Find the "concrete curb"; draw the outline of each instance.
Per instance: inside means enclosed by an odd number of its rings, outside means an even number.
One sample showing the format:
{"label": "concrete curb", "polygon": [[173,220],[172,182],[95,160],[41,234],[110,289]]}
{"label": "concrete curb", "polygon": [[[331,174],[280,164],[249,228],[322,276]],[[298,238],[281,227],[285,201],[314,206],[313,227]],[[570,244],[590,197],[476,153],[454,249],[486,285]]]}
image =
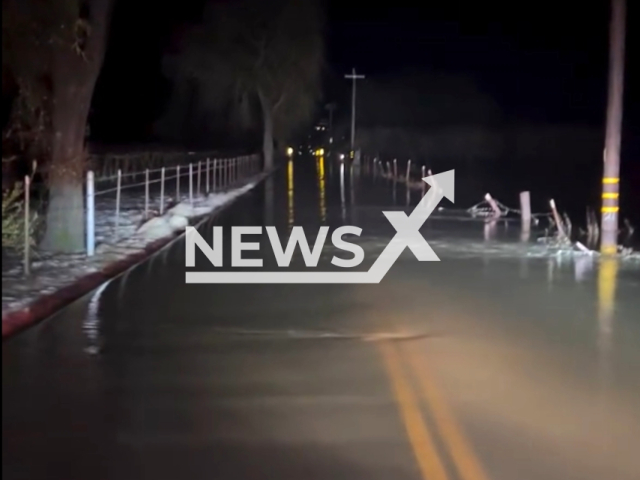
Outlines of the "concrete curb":
{"label": "concrete curb", "polygon": [[[50,317],[62,309],[98,287],[105,282],[113,279],[146,260],[151,256],[170,244],[180,239],[185,233],[181,232],[153,241],[145,246],[143,251],[137,252],[107,265],[100,271],[89,274],[60,289],[53,293],[40,297],[25,308],[7,313],[2,316],[2,337],[3,341],[32,326]],[[247,193],[251,191],[274,172],[274,171],[254,176],[255,186],[230,201],[226,204],[209,214],[194,219],[196,228],[206,221],[219,215],[229,208]]]}

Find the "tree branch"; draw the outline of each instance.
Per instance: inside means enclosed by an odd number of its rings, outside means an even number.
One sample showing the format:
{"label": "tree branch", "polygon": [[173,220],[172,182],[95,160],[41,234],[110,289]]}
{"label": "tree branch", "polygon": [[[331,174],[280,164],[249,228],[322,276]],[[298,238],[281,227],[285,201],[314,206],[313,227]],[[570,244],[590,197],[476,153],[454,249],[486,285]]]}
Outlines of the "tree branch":
{"label": "tree branch", "polygon": [[89,4],[89,15],[88,22],[91,29],[87,39],[86,49],[90,54],[98,56],[99,61],[104,54],[108,33],[108,27],[110,23],[114,4],[114,0],[92,0]]}
{"label": "tree branch", "polygon": [[287,78],[283,86],[281,94],[279,98],[276,102],[273,107],[274,114],[283,103],[287,96],[287,93],[290,82],[291,77],[287,77]]}
{"label": "tree branch", "polygon": [[273,108],[273,112],[275,113],[283,103],[287,95],[286,94],[286,90],[283,90],[283,91],[278,100],[274,105]]}

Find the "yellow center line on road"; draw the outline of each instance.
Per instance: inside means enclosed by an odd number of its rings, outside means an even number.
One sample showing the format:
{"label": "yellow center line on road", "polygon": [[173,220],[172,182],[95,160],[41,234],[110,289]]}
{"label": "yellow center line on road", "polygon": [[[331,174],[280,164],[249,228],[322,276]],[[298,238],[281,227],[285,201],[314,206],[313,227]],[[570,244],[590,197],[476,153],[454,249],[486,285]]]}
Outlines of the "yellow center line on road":
{"label": "yellow center line on road", "polygon": [[445,442],[457,471],[462,480],[489,480],[479,460],[476,456],[461,427],[456,420],[452,410],[441,392],[428,368],[428,359],[418,350],[418,346],[414,345],[402,350],[402,356],[412,368],[420,386],[422,394],[432,414],[440,436]]}
{"label": "yellow center line on road", "polygon": [[421,473],[424,480],[447,480],[448,478],[445,470],[422,414],[417,396],[413,390],[402,366],[401,359],[396,346],[388,341],[381,341],[379,345],[389,377],[391,381],[400,412],[415,456]]}

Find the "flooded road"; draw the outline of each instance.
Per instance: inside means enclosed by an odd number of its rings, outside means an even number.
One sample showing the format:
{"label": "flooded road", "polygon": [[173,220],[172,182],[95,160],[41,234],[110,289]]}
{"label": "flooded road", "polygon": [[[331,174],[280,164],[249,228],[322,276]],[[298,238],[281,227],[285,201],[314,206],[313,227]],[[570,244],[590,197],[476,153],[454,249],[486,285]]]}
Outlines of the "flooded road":
{"label": "flooded road", "polygon": [[[185,244],[180,242],[47,321],[3,344],[3,475],[8,479],[236,479],[631,480],[640,476],[640,265],[554,254],[510,225],[430,219],[420,231],[443,261],[419,262],[407,248],[379,285],[185,285]],[[210,237],[211,226],[275,225],[283,235],[294,225],[302,225],[311,240],[320,226],[356,225],[364,229],[358,242],[366,250],[364,269],[381,253],[395,232],[381,211],[414,207],[420,196],[363,173],[344,171],[338,164],[300,157],[201,230]],[[349,258],[327,242],[319,267],[329,269],[332,255]],[[245,251],[245,256],[263,255],[266,269],[277,269],[263,238],[261,252]],[[211,269],[203,255],[197,255],[197,268]],[[296,253],[291,269],[303,266]]]}

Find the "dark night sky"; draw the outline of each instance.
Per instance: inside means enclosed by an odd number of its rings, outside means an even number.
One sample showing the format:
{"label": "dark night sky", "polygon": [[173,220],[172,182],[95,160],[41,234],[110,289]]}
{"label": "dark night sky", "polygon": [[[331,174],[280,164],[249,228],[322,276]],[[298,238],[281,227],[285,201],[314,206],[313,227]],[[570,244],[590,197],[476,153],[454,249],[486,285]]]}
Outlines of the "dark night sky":
{"label": "dark night sky", "polygon": [[[372,77],[408,68],[455,73],[472,76],[483,90],[493,96],[507,113],[532,120],[600,123],[605,113],[609,9],[609,0],[596,0],[588,2],[538,0],[534,2],[474,2],[450,0],[444,2],[425,2],[428,6],[404,7],[401,2],[386,2],[378,7],[345,11],[344,2],[334,2],[329,11],[334,22],[329,26],[331,63],[345,71],[353,66]],[[638,84],[637,75],[628,68],[626,105],[628,116],[637,123],[637,111],[631,111],[631,104],[638,105],[638,91],[630,87]],[[628,35],[628,45],[633,44],[634,31]],[[627,58],[632,58],[635,52],[628,46]],[[632,8],[628,16],[636,15]]]}
{"label": "dark night sky", "polygon": [[[327,100],[336,93],[330,90],[338,85],[348,88],[348,82],[338,82],[339,78],[353,66],[371,78],[400,74],[407,69],[429,72],[459,73],[474,79],[482,90],[494,97],[508,115],[526,120],[546,122],[573,122],[602,124],[605,112],[609,4],[607,0],[580,1],[540,0],[533,2],[475,2],[449,0],[419,7],[405,7],[398,1],[382,4],[328,0],[327,44],[329,65],[334,72],[334,82],[328,87]],[[149,130],[149,126],[161,111],[170,88],[161,75],[161,53],[168,44],[170,32],[183,20],[197,17],[199,1],[159,2],[148,0],[119,1],[115,11],[109,50],[95,96],[92,123],[95,135],[107,141],[135,140]],[[628,27],[625,122],[638,125],[640,117],[637,107],[640,103],[639,78],[629,59],[639,56],[632,47],[636,33]],[[630,1],[628,25],[632,25],[638,6]]]}

